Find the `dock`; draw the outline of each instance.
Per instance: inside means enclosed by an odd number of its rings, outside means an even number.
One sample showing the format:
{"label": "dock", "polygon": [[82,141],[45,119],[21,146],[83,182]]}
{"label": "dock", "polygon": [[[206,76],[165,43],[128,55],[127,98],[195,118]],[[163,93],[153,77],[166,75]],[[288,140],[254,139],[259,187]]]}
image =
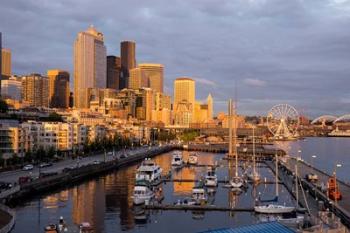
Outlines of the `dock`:
{"label": "dock", "polygon": [[151,204],[143,206],[145,209],[160,210],[168,210],[187,211],[221,211],[240,212],[254,212],[254,208],[253,207],[241,208],[231,208],[222,206],[208,205],[179,205],[161,204]]}

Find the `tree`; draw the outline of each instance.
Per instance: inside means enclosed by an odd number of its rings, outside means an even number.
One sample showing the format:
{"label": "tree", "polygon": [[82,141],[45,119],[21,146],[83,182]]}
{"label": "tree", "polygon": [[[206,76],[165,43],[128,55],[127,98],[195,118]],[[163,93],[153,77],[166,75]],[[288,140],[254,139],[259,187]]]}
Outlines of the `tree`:
{"label": "tree", "polygon": [[8,110],[8,106],[6,102],[2,99],[0,97],[0,112],[2,113],[6,113]]}
{"label": "tree", "polygon": [[45,119],[46,121],[57,122],[63,122],[63,120],[62,116],[58,114],[55,112],[51,113],[50,113],[48,117]]}

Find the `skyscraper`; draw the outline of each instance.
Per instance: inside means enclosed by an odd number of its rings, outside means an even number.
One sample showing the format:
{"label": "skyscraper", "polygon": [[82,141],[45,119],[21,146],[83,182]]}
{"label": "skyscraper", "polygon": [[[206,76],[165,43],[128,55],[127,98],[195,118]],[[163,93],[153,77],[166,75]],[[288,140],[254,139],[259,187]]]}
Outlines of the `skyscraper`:
{"label": "skyscraper", "polygon": [[161,64],[148,64],[144,63],[146,64],[139,64],[139,66],[138,66],[141,70],[142,75],[145,80],[146,84],[145,88],[146,87],[148,87],[152,89],[153,91],[162,93],[163,91],[164,68],[165,67]]}
{"label": "skyscraper", "polygon": [[1,94],[3,98],[8,98],[19,101],[21,100],[22,84],[22,82],[20,78],[14,77],[10,77],[9,79],[3,80],[1,82]]}
{"label": "skyscraper", "polygon": [[69,106],[69,96],[70,92],[69,85],[69,74],[67,71],[59,70],[55,69],[57,70],[49,70],[47,71],[47,75],[49,79],[49,106],[52,108],[68,108]]}
{"label": "skyscraper", "polygon": [[175,113],[175,124],[177,124],[185,126],[189,126],[189,124],[193,122],[194,118],[195,102],[195,82],[193,79],[185,77],[180,77],[182,78],[177,78],[174,82],[174,105],[173,109]]}
{"label": "skyscraper", "polygon": [[2,75],[3,79],[7,79],[12,75],[11,64],[11,53],[10,49],[4,48],[3,47],[1,51],[2,63],[1,67],[2,65],[1,71],[2,69]]}
{"label": "skyscraper", "polygon": [[136,57],[135,49],[136,45],[135,42],[129,41],[123,41],[122,40],[120,49],[121,53],[121,68],[120,85],[120,89],[126,88],[128,87],[129,75],[130,69],[132,69],[136,67],[136,60],[135,55]]}
{"label": "skyscraper", "polygon": [[136,90],[142,88],[147,87],[147,83],[145,78],[144,77],[142,73],[142,71],[139,67],[135,67],[137,68],[130,69],[129,74],[128,88],[130,89],[134,89]]}
{"label": "skyscraper", "polygon": [[207,98],[207,104],[208,108],[207,113],[207,117],[208,121],[212,120],[213,118],[213,99],[211,94],[209,94]]}
{"label": "skyscraper", "polygon": [[32,75],[22,77],[22,95],[23,101],[24,101],[28,102],[31,106],[38,107],[48,107],[48,78],[40,75],[41,74],[30,74]]}
{"label": "skyscraper", "polygon": [[107,81],[106,78],[106,48],[104,45],[104,41],[103,34],[99,32],[91,25],[85,32],[79,32],[74,44],[74,106],[77,108],[89,108],[89,98],[87,90],[89,88],[106,88]]}
{"label": "skyscraper", "polygon": [[120,89],[119,78],[120,80],[121,65],[121,61],[120,57],[112,56],[107,56],[107,88],[109,88],[118,90]]}

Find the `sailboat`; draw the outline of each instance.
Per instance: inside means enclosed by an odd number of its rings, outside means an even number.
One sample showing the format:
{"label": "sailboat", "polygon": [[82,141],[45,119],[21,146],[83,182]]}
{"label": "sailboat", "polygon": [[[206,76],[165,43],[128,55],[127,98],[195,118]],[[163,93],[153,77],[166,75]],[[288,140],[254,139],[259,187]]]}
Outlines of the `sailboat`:
{"label": "sailboat", "polygon": [[259,182],[261,178],[259,173],[256,170],[256,164],[255,147],[255,129],[253,126],[253,170],[249,175],[248,173],[248,178],[255,183],[258,183]]}
{"label": "sailboat", "polygon": [[235,164],[235,175],[230,181],[230,185],[232,189],[237,189],[238,191],[243,187],[244,183],[245,183],[243,178],[238,174],[238,161],[237,142],[236,143],[237,135],[237,131],[236,118],[234,124],[233,131],[234,143],[232,143],[232,118],[233,116],[236,117],[236,104],[234,108],[232,108],[232,101],[230,98],[229,102],[229,106],[228,106],[230,126],[229,129],[230,130],[229,134],[230,146],[230,151],[232,155],[232,145],[234,146]]}
{"label": "sailboat", "polygon": [[[273,204],[269,203],[271,204],[261,205],[256,205],[254,208],[255,212],[259,213],[268,214],[277,214],[290,213],[296,210],[297,209],[293,206],[287,206],[283,205]],[[278,157],[276,152],[275,159],[275,170],[276,172],[275,177],[276,197],[272,200],[271,201],[277,202],[278,200],[279,191],[278,182]],[[267,202],[265,201],[261,201],[260,199],[260,203],[263,202]]]}

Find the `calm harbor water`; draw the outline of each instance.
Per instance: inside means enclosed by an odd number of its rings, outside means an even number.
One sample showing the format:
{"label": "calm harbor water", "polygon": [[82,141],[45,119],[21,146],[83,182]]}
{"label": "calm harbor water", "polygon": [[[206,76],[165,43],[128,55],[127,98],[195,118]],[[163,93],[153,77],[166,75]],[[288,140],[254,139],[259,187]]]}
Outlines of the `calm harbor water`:
{"label": "calm harbor water", "polygon": [[[278,146],[286,151],[290,155],[295,157],[301,154],[302,159],[308,162],[312,165],[322,170],[327,172],[328,174],[332,174],[335,168],[336,164],[340,164],[343,166],[336,169],[337,178],[338,178],[346,182],[350,182],[350,176],[348,172],[350,169],[350,138],[342,137],[311,137],[303,140],[283,142],[277,142]],[[316,158],[311,157],[315,154]]]}
{"label": "calm harbor water", "polygon": [[[88,221],[94,226],[97,233],[105,233],[126,231],[131,232],[160,232],[197,232],[209,229],[247,225],[259,222],[259,217],[253,213],[247,212],[238,212],[234,213],[224,212],[210,212],[200,213],[177,211],[148,211],[146,222],[140,223],[135,220],[131,195],[133,191],[135,173],[137,164],[82,183],[55,193],[39,196],[16,207],[17,215],[17,221],[12,233],[33,232],[43,232],[43,227],[49,223],[57,223],[60,216],[64,217],[69,227],[69,232],[78,232],[77,225],[84,221]],[[344,163],[347,159],[346,152],[350,150],[349,139],[327,138],[308,138],[304,141],[282,143],[278,146],[284,147],[291,155],[302,149],[303,158],[308,161],[314,153],[318,156],[313,163],[320,168],[332,170],[332,165],[326,165],[339,160],[344,164],[337,174],[346,181],[346,172],[340,171],[349,167],[349,163]],[[258,192],[265,200],[273,197],[275,190],[275,184],[266,185],[262,184],[254,188],[250,185],[247,191],[238,196],[236,196],[220,184],[215,195],[210,198],[210,203],[220,206],[252,207]],[[196,184],[192,182],[168,182],[162,185],[165,197],[163,203],[171,204],[180,199],[190,196],[192,189]],[[219,164],[220,168],[216,171],[220,180],[225,179],[234,172],[233,165],[222,159],[223,154],[200,153],[199,164]],[[173,171],[173,179],[200,179],[206,174],[206,167],[192,167]],[[153,158],[163,169],[166,174],[171,168],[171,152]],[[289,205],[295,205],[285,188],[280,185],[280,202]],[[268,180],[275,180],[270,170],[262,166],[258,168],[262,177]],[[188,153],[184,152],[184,159],[187,160]]]}

